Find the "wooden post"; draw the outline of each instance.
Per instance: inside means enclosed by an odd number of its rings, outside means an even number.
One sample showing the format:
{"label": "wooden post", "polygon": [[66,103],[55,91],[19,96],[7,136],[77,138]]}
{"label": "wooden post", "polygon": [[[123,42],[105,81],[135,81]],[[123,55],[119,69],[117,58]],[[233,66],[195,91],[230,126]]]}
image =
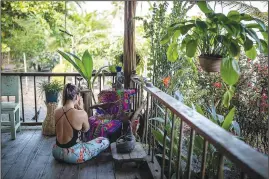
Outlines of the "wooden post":
{"label": "wooden post", "polygon": [[[24,67],[24,72],[27,72],[27,66],[26,59],[26,55],[27,54],[23,53]],[[28,88],[28,81],[27,77],[28,79],[27,75],[25,78],[26,86],[26,91]]]}
{"label": "wooden post", "polygon": [[128,88],[130,87],[131,77],[132,71],[135,70],[136,66],[135,44],[135,21],[133,18],[135,17],[136,5],[136,1],[125,1],[124,16],[124,53],[123,57],[124,65],[124,78],[125,76],[124,84],[124,88]]}

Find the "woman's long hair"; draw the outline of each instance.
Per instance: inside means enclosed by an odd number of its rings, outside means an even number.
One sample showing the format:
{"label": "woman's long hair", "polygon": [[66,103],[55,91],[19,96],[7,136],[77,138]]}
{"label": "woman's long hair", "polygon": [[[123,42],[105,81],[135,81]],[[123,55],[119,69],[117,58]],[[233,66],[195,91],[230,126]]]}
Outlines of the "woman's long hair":
{"label": "woman's long hair", "polygon": [[77,86],[70,83],[66,84],[63,91],[62,100],[62,105],[64,106],[67,100],[74,100],[79,93],[79,90]]}

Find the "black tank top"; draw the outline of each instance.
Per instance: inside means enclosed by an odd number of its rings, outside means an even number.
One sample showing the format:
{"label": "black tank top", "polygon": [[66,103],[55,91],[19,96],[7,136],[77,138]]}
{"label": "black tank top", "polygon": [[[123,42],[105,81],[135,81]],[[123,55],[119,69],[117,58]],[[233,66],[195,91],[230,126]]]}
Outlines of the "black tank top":
{"label": "black tank top", "polygon": [[65,112],[63,108],[62,108],[64,113],[63,114],[57,121],[55,125],[56,126],[58,122],[62,117],[64,114],[66,118],[73,130],[73,136],[71,140],[68,143],[64,144],[60,144],[57,139],[57,135],[56,138],[56,145],[62,148],[69,148],[77,144],[77,143],[81,141],[81,130],[77,130],[73,128],[73,127],[68,119],[67,115],[65,114],[70,110],[74,108],[71,108]]}

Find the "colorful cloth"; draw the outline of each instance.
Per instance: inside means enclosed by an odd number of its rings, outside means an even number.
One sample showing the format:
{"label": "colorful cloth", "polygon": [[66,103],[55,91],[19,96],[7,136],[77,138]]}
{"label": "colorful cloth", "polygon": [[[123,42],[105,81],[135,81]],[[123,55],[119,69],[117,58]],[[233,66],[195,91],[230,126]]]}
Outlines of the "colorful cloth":
{"label": "colorful cloth", "polygon": [[58,146],[55,144],[53,147],[52,152],[53,156],[56,160],[63,161],[69,163],[75,164],[82,163],[96,156],[103,151],[109,147],[109,141],[107,138],[101,137],[99,137],[95,139],[88,142],[81,143],[77,143],[77,144],[69,148],[62,148]]}
{"label": "colorful cloth", "polygon": [[[98,95],[98,102],[100,103],[104,103],[115,102],[121,99],[121,95],[120,97],[115,91],[106,90],[102,90]],[[120,102],[116,104],[111,106],[110,108],[104,109],[104,111],[100,110],[97,110],[97,113],[100,114],[106,114],[118,116],[122,111],[123,108],[122,103],[121,104]]]}
{"label": "colorful cloth", "polygon": [[86,132],[84,136],[86,141],[89,141],[97,137],[106,137],[110,138],[112,134],[113,134],[121,128],[121,122],[120,120],[116,120],[102,119],[103,115],[96,115],[98,116],[93,116],[89,118],[90,129]]}

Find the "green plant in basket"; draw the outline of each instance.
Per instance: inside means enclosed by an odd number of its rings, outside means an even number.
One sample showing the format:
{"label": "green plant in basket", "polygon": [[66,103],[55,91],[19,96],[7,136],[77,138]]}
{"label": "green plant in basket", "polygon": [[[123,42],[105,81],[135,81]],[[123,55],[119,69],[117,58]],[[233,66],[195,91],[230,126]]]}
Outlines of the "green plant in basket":
{"label": "green plant in basket", "polygon": [[[223,105],[228,108],[234,93],[234,85],[239,81],[240,71],[237,58],[240,56],[241,49],[243,49],[247,57],[251,59],[255,59],[257,55],[257,51],[260,51],[261,53],[268,54],[268,28],[262,21],[247,14],[233,10],[228,13],[227,16],[221,13],[215,13],[208,4],[208,2],[200,1],[197,4],[202,12],[204,12],[206,16],[206,20],[195,19],[197,20],[188,20],[170,25],[162,39],[161,43],[164,44],[170,43],[167,52],[167,59],[172,62],[177,60],[181,54],[190,57],[198,55],[200,64],[203,70],[209,72],[220,72],[223,81],[227,84],[225,93],[223,97]],[[262,34],[263,38],[258,37],[258,33]]]}
{"label": "green plant in basket", "polygon": [[41,92],[41,93],[45,93],[46,101],[47,103],[52,102],[58,102],[58,98],[59,94],[63,89],[63,84],[60,82],[56,80],[55,80],[51,82],[44,81],[40,83],[39,84],[39,88]]}

